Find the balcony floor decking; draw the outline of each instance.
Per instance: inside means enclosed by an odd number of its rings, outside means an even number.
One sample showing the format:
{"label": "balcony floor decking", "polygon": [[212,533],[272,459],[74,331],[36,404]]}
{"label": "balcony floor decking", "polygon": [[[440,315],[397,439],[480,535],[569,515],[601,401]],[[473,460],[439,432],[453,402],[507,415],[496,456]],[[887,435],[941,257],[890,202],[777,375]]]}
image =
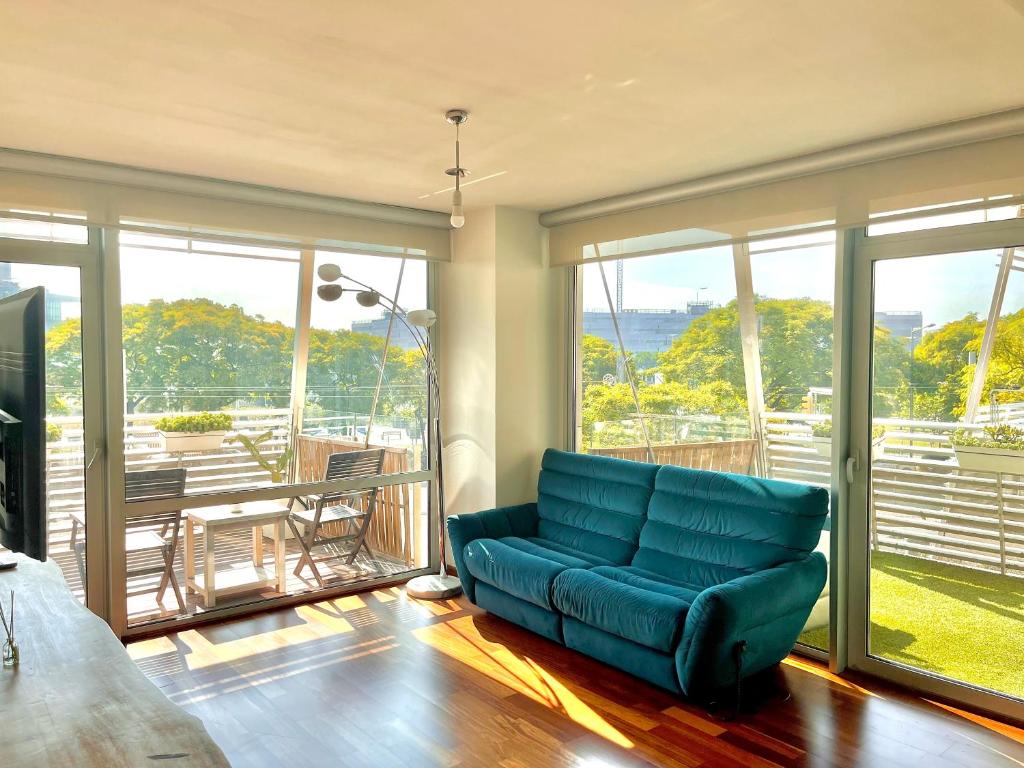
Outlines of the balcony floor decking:
{"label": "balcony floor decking", "polygon": [[[172,590],[168,588],[161,602],[156,602],[156,589],[160,574],[129,578],[128,619],[130,626],[166,619],[203,613],[206,609],[200,595],[186,592],[185,585],[182,533],[175,559],[175,572],[185,603],[185,612],[180,612]],[[372,559],[362,552],[350,567],[340,563],[317,564],[330,586],[339,586],[409,571],[410,566],[381,555]],[[252,565],[252,536],[248,530],[220,532],[216,535],[216,558],[218,574],[233,569]],[[71,590],[79,600],[85,599],[75,554],[71,548],[69,532],[65,530],[51,533],[48,556],[59,565]],[[302,552],[298,542],[290,538],[286,542],[287,594],[297,594],[319,590],[319,586],[307,567],[297,577],[293,572]],[[216,608],[221,608],[279,597],[279,593],[269,587],[218,598]],[[273,566],[273,548],[270,538],[265,538],[264,563],[268,568]],[[147,555],[146,565],[160,564],[159,554]],[[202,552],[203,533],[197,533],[196,550]],[[197,564],[197,571],[201,571],[201,560]]]}

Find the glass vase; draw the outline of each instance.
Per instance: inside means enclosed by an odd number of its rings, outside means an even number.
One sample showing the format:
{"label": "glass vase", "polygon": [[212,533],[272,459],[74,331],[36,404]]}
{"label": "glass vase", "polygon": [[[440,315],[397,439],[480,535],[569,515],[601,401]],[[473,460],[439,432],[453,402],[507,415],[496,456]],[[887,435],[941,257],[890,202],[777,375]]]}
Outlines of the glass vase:
{"label": "glass vase", "polygon": [[17,666],[20,661],[20,651],[16,640],[4,640],[2,652],[3,662],[3,667],[7,668]]}

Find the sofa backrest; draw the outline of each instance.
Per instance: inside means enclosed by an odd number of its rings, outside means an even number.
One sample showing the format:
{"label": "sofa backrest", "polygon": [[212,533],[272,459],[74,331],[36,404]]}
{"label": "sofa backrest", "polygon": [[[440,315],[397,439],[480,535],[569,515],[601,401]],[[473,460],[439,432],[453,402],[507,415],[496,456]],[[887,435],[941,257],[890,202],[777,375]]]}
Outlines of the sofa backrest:
{"label": "sofa backrest", "polygon": [[632,565],[702,589],[803,556],[816,547],[828,508],[829,495],[825,489],[798,484],[734,474],[703,471],[662,465],[657,474],[654,491]]}
{"label": "sofa backrest", "polygon": [[619,564],[627,564],[635,552],[653,489],[658,465],[549,449],[544,453],[538,485],[539,536],[567,547]]}

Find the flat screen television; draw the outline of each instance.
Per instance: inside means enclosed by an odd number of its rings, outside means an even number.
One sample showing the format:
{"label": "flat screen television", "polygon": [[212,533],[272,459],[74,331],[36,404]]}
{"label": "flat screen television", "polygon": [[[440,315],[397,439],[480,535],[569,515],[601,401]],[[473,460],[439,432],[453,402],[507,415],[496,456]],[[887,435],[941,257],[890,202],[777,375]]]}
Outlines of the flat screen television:
{"label": "flat screen television", "polygon": [[0,300],[0,546],[44,561],[47,556],[47,529],[45,475],[45,293],[42,287],[25,290]]}

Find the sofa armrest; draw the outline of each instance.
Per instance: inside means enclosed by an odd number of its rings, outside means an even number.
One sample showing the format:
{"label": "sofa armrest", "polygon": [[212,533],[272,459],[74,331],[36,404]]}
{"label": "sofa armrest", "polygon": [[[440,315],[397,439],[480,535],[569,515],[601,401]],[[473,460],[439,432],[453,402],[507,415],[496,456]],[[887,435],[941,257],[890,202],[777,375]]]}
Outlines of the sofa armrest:
{"label": "sofa armrest", "polygon": [[734,648],[741,642],[747,643],[742,658],[742,676],[749,675],[778,663],[790,652],[825,584],[827,568],[826,560],[821,553],[813,552],[804,557],[709,588],[700,593],[689,609],[681,642],[676,654],[676,668],[682,690],[689,696],[707,695],[717,688],[736,683]]}
{"label": "sofa armrest", "polygon": [[467,544],[479,538],[499,538],[511,536],[526,537],[536,535],[538,524],[538,516],[536,503],[529,503],[466,514],[454,515],[447,518],[446,525],[456,567],[464,592],[471,601],[475,604],[475,580],[464,565],[464,551]]}

